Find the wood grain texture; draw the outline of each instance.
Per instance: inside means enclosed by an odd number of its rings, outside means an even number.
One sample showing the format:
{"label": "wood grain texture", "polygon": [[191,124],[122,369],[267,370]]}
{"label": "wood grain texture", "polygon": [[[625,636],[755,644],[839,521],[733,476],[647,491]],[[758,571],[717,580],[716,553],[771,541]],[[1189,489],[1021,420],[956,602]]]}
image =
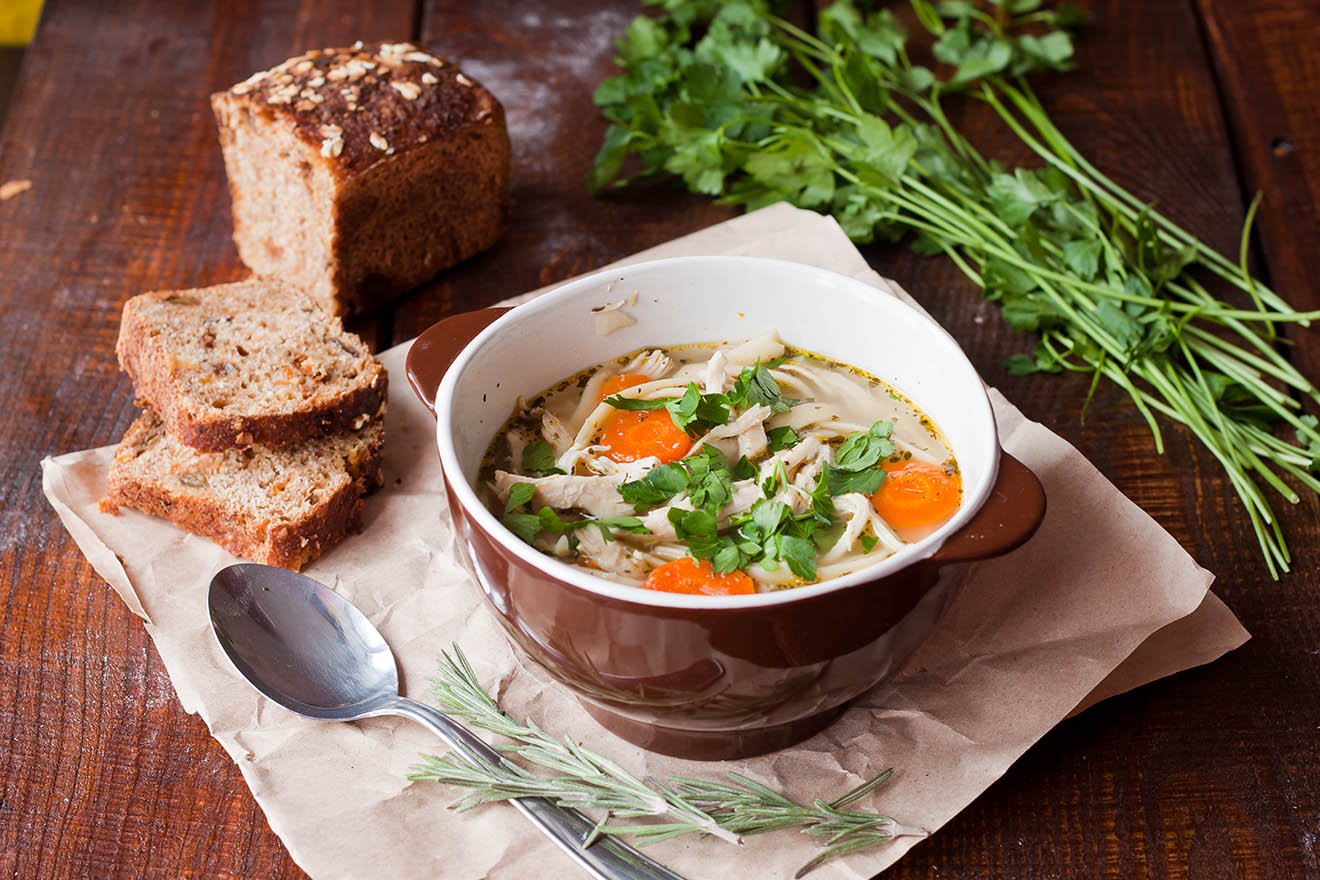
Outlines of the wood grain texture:
{"label": "wood grain texture", "polygon": [[[1309,85],[1320,79],[1320,5],[1273,0],[1243,4],[1197,0],[1209,50],[1220,81],[1246,192],[1264,194],[1258,237],[1266,257],[1272,284],[1299,310],[1320,310],[1320,286],[1315,283],[1312,263],[1320,247],[1320,129],[1316,119],[1315,96]],[[1320,375],[1320,329],[1320,325],[1290,333],[1297,343],[1296,363],[1311,376]]]}
{"label": "wood grain texture", "polygon": [[[500,244],[357,325],[380,345],[411,337],[437,318],[562,279],[730,216],[732,211],[663,184],[592,198],[583,181],[604,129],[589,96],[611,70],[612,42],[638,8],[625,0],[394,4],[317,0],[174,5],[132,0],[108,9],[80,0],[50,0],[0,140],[0,180],[30,178],[34,189],[0,204],[0,357],[9,379],[0,390],[0,681],[0,875],[21,877],[302,877],[250,798],[238,773],[198,719],[182,712],[144,628],[87,566],[40,495],[40,456],[112,442],[133,418],[131,390],[115,369],[113,346],[122,300],[143,290],[230,280],[244,275],[229,238],[228,199],[206,95],[305,48],[414,35],[482,80],[506,105],[514,147],[514,225]],[[1123,394],[1102,388],[1081,423],[1085,379],[1007,376],[1000,361],[1030,347],[951,265],[875,246],[865,252],[876,270],[899,280],[960,340],[984,375],[1033,417],[1061,432],[1219,577],[1216,588],[1256,637],[1223,661],[1104,702],[1055,729],[973,805],[899,863],[886,877],[1320,878],[1320,662],[1320,506],[1313,497],[1283,515],[1296,559],[1293,573],[1276,586],[1263,571],[1247,522],[1214,462],[1183,432],[1171,429],[1161,458]],[[1218,247],[1235,249],[1245,193],[1264,188],[1259,251],[1275,287],[1299,304],[1320,298],[1304,259],[1316,250],[1317,126],[1314,4],[1301,0],[1241,4],[1228,0],[1092,0],[1077,71],[1056,77],[1041,95],[1061,126],[1097,165]],[[986,150],[1016,161],[1027,157],[982,116],[965,119]],[[1280,135],[1293,145],[1280,157],[1271,147]]]}
{"label": "wood grain texture", "polygon": [[308,47],[411,34],[415,10],[363,2],[188,4],[131,2],[107,5],[52,1],[27,56],[0,145],[0,180],[31,179],[32,190],[0,204],[0,347],[8,380],[0,390],[0,450],[0,738],[0,870],[13,877],[301,876],[249,795],[236,769],[196,717],[183,713],[142,625],[83,561],[41,495],[38,462],[43,455],[113,442],[133,418],[132,390],[117,370],[113,350],[121,302],[145,290],[232,280],[245,274],[230,240],[229,201],[207,95]]}

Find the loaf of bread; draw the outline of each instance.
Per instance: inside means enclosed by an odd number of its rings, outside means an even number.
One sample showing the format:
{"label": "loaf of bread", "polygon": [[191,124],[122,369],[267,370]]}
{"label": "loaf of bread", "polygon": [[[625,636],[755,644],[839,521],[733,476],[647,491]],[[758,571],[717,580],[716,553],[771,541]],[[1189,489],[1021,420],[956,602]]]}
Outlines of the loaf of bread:
{"label": "loaf of bread", "polygon": [[109,513],[127,507],[169,520],[194,533],[205,536],[242,558],[298,570],[362,526],[363,495],[381,485],[380,452],[384,437],[381,420],[373,421],[358,431],[320,436],[278,448],[250,447],[217,453],[201,453],[179,442],[167,432],[161,419],[149,409],[133,423],[118,446],[109,474],[107,496],[100,506]]}
{"label": "loaf of bread", "polygon": [[386,404],[387,373],[359,337],[344,330],[339,319],[323,311],[306,293],[269,281],[252,280],[200,289],[146,293],[125,303],[116,350],[122,367],[132,379],[139,399],[159,413],[167,430],[181,442],[202,451],[219,451],[252,443],[277,446],[332,431],[358,429],[381,414]]}
{"label": "loaf of bread", "polygon": [[234,237],[241,259],[258,275],[277,277],[311,292],[331,312],[342,315],[368,309],[435,276],[439,272],[493,245],[508,221],[510,148],[502,106],[490,93],[451,64],[407,42],[308,52],[212,96],[233,206]]}

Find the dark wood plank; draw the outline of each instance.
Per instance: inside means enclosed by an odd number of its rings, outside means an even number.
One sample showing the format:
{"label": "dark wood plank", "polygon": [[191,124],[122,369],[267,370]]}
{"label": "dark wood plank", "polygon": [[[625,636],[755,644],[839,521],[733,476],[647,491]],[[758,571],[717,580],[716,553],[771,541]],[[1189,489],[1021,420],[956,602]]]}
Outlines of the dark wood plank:
{"label": "dark wood plank", "polygon": [[[1098,705],[1054,730],[975,803],[883,876],[890,878],[1196,877],[1201,878],[1318,876],[1307,816],[1320,815],[1320,758],[1315,747],[1320,712],[1313,697],[1320,682],[1314,658],[1289,646],[1316,645],[1320,636],[1314,588],[1320,569],[1320,505],[1313,496],[1296,509],[1279,503],[1295,559],[1294,572],[1277,585],[1270,581],[1256,550],[1251,528],[1216,462],[1183,430],[1167,429],[1165,456],[1155,455],[1146,429],[1123,392],[1102,386],[1082,422],[1079,416],[1089,380],[1083,377],[1013,377],[1001,367],[1006,354],[1029,351],[1034,340],[1009,328],[948,263],[879,247],[865,249],[872,266],[905,284],[959,340],[983,374],[1029,414],[1070,440],[1127,495],[1149,512],[1219,578],[1215,587],[1256,637],[1247,646],[1212,666],[1193,670]],[[1078,69],[1040,88],[1042,99],[1063,131],[1101,170],[1221,250],[1235,255],[1244,205],[1229,132],[1194,10],[1177,2],[1137,4],[1111,1],[1086,4],[1092,19],[1080,34]],[[972,115],[966,119],[988,151],[1012,159],[1015,151],[1002,131]],[[1283,282],[1267,244],[1267,269],[1290,298],[1314,295],[1315,281]],[[1299,75],[1290,92],[1314,98],[1320,77]],[[1256,5],[1222,4],[1249,18]],[[1289,197],[1269,185],[1266,195]]]}
{"label": "dark wood plank", "polygon": [[[76,0],[51,0],[0,143],[0,180],[31,178],[34,189],[0,205],[0,360],[10,379],[0,390],[0,664],[0,873],[18,876],[301,876],[261,817],[236,770],[196,718],[182,714],[145,632],[79,556],[41,498],[36,465],[42,454],[111,442],[131,419],[130,390],[114,369],[113,344],[121,301],[147,288],[228,280],[243,274],[229,239],[228,200],[205,95],[306,47],[408,35],[414,9],[313,0],[201,6],[131,2],[108,11]],[[1320,644],[1320,508],[1313,498],[1284,516],[1297,558],[1295,573],[1276,586],[1265,577],[1245,521],[1216,466],[1182,432],[1170,431],[1166,456],[1158,457],[1122,394],[1101,390],[1084,425],[1078,418],[1084,379],[1008,377],[1001,358],[1029,348],[949,265],[885,248],[869,248],[872,265],[903,283],[953,332],[988,378],[1035,417],[1066,436],[1221,578],[1217,586],[1257,639],[1225,660],[1099,705],[1051,733],[969,809],[904,859],[886,877],[1320,877],[1314,853],[1314,816],[1320,815],[1316,646]],[[514,142],[515,223],[501,244],[364,322],[364,329],[407,339],[435,319],[563,278],[730,216],[729,210],[662,185],[596,199],[582,183],[604,128],[589,99],[636,4],[620,1],[464,4],[432,0],[419,20],[428,45],[465,66],[505,101]],[[1305,110],[1320,94],[1320,75],[1305,52],[1306,0],[1268,0],[1258,21],[1227,3],[1199,0],[1204,29],[1187,0],[1096,0],[1078,71],[1056,79],[1043,96],[1063,127],[1101,167],[1223,249],[1235,247],[1243,192],[1202,34],[1207,33],[1223,80],[1225,57],[1241,59],[1244,77],[1264,77],[1259,60],[1276,45],[1290,46],[1264,79],[1244,79],[1246,103],[1281,106],[1295,148],[1278,166],[1313,154]],[[1304,273],[1289,281],[1289,248],[1304,256],[1316,225],[1305,193],[1315,175],[1270,177],[1244,160],[1248,190],[1262,184],[1271,196],[1261,227],[1266,269],[1289,297],[1317,289]],[[1016,158],[1001,133],[969,117],[987,150]],[[1239,154],[1249,160],[1238,116],[1233,116]],[[1302,227],[1281,252],[1278,229]],[[1224,86],[1237,114],[1246,104]]]}
{"label": "dark wood plank", "polygon": [[498,97],[505,107],[513,150],[511,228],[495,248],[444,274],[434,283],[401,300],[396,310],[395,339],[409,339],[445,314],[474,308],[600,267],[608,262],[736,215],[735,210],[689,195],[669,183],[608,197],[591,197],[585,181],[606,126],[590,99],[598,82],[613,73],[614,43],[638,9],[633,4],[600,0],[551,0],[533,5],[506,0],[475,4],[431,1],[426,3],[422,26],[424,43],[462,66]]}
{"label": "dark wood plank", "polygon": [[[1316,46],[1320,38],[1320,8],[1313,4],[1269,0],[1247,4],[1221,0],[1196,0],[1228,111],[1244,185],[1251,194],[1260,191],[1266,196],[1259,214],[1259,236],[1274,287],[1299,310],[1320,310],[1320,289],[1313,272],[1314,255],[1320,251],[1320,125],[1315,112]],[[1320,326],[1290,334],[1296,343],[1295,362],[1310,376],[1320,375]]]}
{"label": "dark wood plank", "polygon": [[0,352],[7,377],[0,394],[0,598],[0,791],[0,870],[17,877],[203,876],[288,877],[300,875],[247,792],[239,773],[196,717],[183,714],[143,626],[83,561],[40,494],[40,456],[112,442],[133,418],[131,387],[117,372],[113,350],[121,302],[147,289],[221,282],[245,275],[231,243],[228,197],[207,95],[306,48],[410,35],[414,20],[412,4],[385,7],[369,2],[267,2],[244,4],[89,3],[51,0],[22,72],[0,146],[0,180],[31,179],[33,189],[0,204]]}

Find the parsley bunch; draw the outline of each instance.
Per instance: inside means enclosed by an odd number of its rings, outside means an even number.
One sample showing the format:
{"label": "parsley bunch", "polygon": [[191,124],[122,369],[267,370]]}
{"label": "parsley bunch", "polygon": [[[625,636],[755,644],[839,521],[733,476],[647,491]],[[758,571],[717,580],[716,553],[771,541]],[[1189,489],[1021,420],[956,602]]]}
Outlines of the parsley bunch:
{"label": "parsley bunch", "polygon": [[[1320,494],[1320,426],[1301,412],[1300,395],[1320,403],[1320,391],[1278,352],[1277,323],[1315,321],[1320,312],[1299,313],[1248,272],[1246,255],[1257,199],[1248,211],[1236,260],[1223,256],[1109,180],[1065,139],[1034,94],[1026,78],[1070,66],[1074,48],[1068,31],[1081,17],[1069,3],[1047,8],[1041,0],[909,0],[936,66],[913,63],[907,30],[887,8],[864,15],[851,0],[838,0],[820,12],[814,33],[777,16],[765,0],[651,0],[663,9],[657,17],[637,17],[617,44],[622,74],[602,82],[594,97],[611,123],[589,179],[594,189],[652,176],[676,175],[692,190],[753,208],[781,201],[831,214],[855,241],[905,241],[920,254],[944,254],[983,290],[1015,328],[1041,334],[1033,353],[1011,357],[1007,367],[1015,373],[1078,371],[1092,374],[1091,394],[1103,376],[1128,392],[1163,451],[1157,413],[1186,426],[1220,462],[1250,517],[1271,576],[1288,569],[1289,553],[1266,491],[1298,503],[1296,484]],[[981,154],[947,117],[944,102],[952,96],[983,102],[1044,162],[1040,169],[1010,168]],[[1240,289],[1250,307],[1222,303],[1205,286],[1208,281]],[[642,166],[639,174],[623,175],[630,156]]]}

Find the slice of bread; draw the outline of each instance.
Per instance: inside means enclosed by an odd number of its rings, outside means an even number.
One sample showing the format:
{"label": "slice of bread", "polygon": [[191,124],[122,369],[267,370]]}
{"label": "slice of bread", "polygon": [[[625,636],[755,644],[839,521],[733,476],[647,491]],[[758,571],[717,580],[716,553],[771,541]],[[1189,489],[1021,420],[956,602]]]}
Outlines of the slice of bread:
{"label": "slice of bread", "polygon": [[133,381],[139,399],[159,413],[168,431],[183,443],[200,451],[215,452],[251,444],[278,446],[332,431],[360,428],[384,411],[388,375],[360,338],[344,330],[339,319],[326,313],[303,293],[267,280],[250,280],[200,289],[151,292],[134,297],[125,304],[116,349],[120,364]]}
{"label": "slice of bread", "polygon": [[211,539],[239,557],[298,570],[362,526],[363,495],[381,485],[380,452],[384,436],[382,420],[374,420],[358,431],[316,437],[274,449],[253,446],[216,453],[202,453],[180,443],[166,431],[160,418],[149,409],[132,424],[116,450],[102,509],[112,513],[125,506],[169,520],[194,533]]}

